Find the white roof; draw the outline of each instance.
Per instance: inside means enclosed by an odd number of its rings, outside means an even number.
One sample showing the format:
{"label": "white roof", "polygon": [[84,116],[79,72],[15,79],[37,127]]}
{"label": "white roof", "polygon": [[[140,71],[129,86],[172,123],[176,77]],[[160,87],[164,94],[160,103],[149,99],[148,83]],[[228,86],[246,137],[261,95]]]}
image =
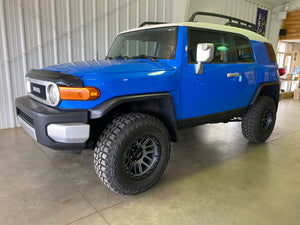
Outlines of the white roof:
{"label": "white roof", "polygon": [[270,41],[264,37],[256,33],[249,30],[244,29],[230,26],[215,24],[210,23],[192,22],[183,22],[181,23],[170,23],[154,25],[146,26],[141,27],[121,32],[122,33],[124,33],[139,30],[154,28],[162,27],[175,26],[183,26],[199,28],[222,31],[240,34],[245,36],[254,41],[265,42],[270,43]]}

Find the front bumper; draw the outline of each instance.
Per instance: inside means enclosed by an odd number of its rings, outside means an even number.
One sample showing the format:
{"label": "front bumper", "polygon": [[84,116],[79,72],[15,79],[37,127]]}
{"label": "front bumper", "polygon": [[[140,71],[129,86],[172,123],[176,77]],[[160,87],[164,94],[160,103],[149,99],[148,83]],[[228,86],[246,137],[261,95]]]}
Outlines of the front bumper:
{"label": "front bumper", "polygon": [[53,108],[40,103],[32,99],[28,96],[24,96],[16,99],[16,108],[18,119],[24,130],[39,143],[48,147],[61,150],[81,150],[87,148],[87,141],[89,137],[89,133],[90,127],[88,123],[88,110],[65,110]]}

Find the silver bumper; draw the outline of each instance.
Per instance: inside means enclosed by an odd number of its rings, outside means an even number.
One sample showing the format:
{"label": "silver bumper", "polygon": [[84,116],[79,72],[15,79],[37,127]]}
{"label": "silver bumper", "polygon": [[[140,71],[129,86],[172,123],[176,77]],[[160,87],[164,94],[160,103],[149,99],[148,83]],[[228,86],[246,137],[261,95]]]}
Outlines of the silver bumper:
{"label": "silver bumper", "polygon": [[18,118],[18,122],[20,123],[22,127],[30,136],[36,140],[37,140],[35,129],[32,127],[25,121],[19,116],[16,118]]}
{"label": "silver bumper", "polygon": [[57,142],[64,143],[83,143],[87,141],[89,137],[90,133],[90,125],[82,123],[63,123],[61,124],[51,124],[47,126],[47,133],[50,138]]}
{"label": "silver bumper", "polygon": [[[89,137],[90,131],[90,125],[82,123],[66,123],[64,124],[51,124],[47,126],[47,133],[50,138],[57,142],[64,143],[83,143],[87,141]],[[21,125],[24,130],[33,138],[37,141],[36,133],[35,129],[20,117],[18,115],[18,121]]]}

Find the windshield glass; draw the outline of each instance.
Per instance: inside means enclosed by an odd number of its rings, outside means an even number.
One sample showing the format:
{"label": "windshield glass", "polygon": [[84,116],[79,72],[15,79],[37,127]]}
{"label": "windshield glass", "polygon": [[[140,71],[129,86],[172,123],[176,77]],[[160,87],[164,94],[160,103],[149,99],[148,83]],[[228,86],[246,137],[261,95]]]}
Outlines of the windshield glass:
{"label": "windshield glass", "polygon": [[138,58],[161,59],[173,59],[175,58],[177,38],[177,33],[178,27],[163,27],[161,28],[147,29],[125,33],[118,35],[111,48],[107,56],[108,59],[121,58],[127,59],[130,58]]}

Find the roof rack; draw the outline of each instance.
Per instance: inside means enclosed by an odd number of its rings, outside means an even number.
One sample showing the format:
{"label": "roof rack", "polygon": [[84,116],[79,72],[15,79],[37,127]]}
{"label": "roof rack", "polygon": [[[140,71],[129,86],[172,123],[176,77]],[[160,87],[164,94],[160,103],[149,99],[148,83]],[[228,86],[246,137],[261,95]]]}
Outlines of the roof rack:
{"label": "roof rack", "polygon": [[194,12],[188,21],[189,22],[198,22],[194,20],[197,15],[202,15],[207,16],[218,17],[226,19],[228,19],[228,22],[225,23],[225,25],[242,28],[245,29],[256,32],[256,25],[252,23],[246,21],[233,17],[220,14],[206,12],[196,11],[198,12]]}
{"label": "roof rack", "polygon": [[146,21],[142,23],[138,26],[141,27],[142,27],[146,25],[152,25],[161,24],[165,24],[168,22],[158,22],[150,21]]}

